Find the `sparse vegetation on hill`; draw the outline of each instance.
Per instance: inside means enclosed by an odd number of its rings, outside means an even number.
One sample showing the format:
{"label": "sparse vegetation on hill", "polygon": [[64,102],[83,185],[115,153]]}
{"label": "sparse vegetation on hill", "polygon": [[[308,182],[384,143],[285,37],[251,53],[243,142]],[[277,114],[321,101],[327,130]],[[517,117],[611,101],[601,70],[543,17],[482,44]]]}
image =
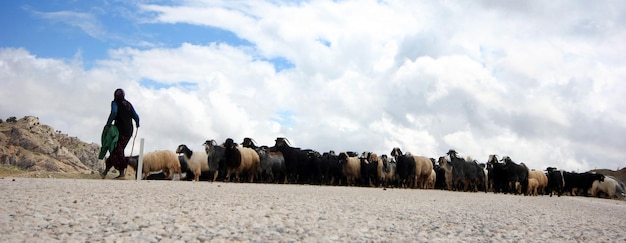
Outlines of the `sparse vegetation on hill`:
{"label": "sparse vegetation on hill", "polygon": [[27,171],[19,168],[15,166],[5,165],[0,165],[0,178],[6,177],[27,178],[51,178],[74,179],[102,179],[98,173],[78,173],[74,172],[70,173],[66,172],[40,171]]}
{"label": "sparse vegetation on hill", "polygon": [[16,169],[28,172],[43,172],[41,171],[72,174],[70,173],[90,174],[101,166],[97,158],[97,154],[101,146],[94,143],[88,144],[81,141],[77,138],[56,131],[51,127],[47,125],[41,124],[38,118],[33,116],[27,116],[19,120],[14,117],[10,117],[4,122],[0,123],[0,164],[3,165],[3,172],[12,171]]}

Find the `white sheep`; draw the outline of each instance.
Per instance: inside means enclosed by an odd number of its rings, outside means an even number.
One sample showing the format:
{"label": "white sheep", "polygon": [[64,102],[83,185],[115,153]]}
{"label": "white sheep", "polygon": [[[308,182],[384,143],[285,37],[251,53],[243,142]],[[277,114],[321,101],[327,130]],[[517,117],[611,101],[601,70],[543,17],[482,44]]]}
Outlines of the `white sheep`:
{"label": "white sheep", "polygon": [[401,149],[397,147],[392,149],[391,154],[395,159],[397,163],[397,168],[398,178],[402,187],[406,187],[417,188],[425,189],[429,178],[431,174],[431,170],[433,169],[433,165],[430,159],[423,156],[417,156],[413,155],[409,152],[406,152],[403,156]]}
{"label": "white sheep", "polygon": [[436,178],[436,173],[434,169],[431,169],[431,173],[426,184],[426,188],[424,189],[433,189],[435,188]]}
{"label": "white sheep", "polygon": [[206,172],[209,171],[208,156],[205,151],[193,151],[189,149],[186,145],[182,144],[177,147],[176,153],[181,153],[184,155],[183,158],[188,165],[189,169],[194,175],[194,181],[199,181],[199,178],[202,172]]}
{"label": "white sheep", "polygon": [[339,161],[342,166],[342,171],[347,180],[347,185],[356,185],[358,179],[360,178],[361,174],[361,163],[359,158],[357,157],[353,157],[349,156],[347,152],[341,152],[338,157]]}
{"label": "white sheep", "polygon": [[591,195],[595,197],[600,196],[599,192],[609,198],[624,198],[624,189],[620,182],[613,177],[607,175],[602,182],[596,180],[594,181],[590,190],[591,191]]}
{"label": "white sheep", "polygon": [[393,185],[396,179],[396,165],[395,161],[394,161],[386,155],[385,154],[381,156],[381,160],[383,165],[383,182],[385,186]]}
{"label": "white sheep", "polygon": [[[173,173],[178,173],[180,178],[182,178],[182,173],[180,163],[178,158],[174,152],[167,150],[158,150],[144,154],[143,158],[142,175],[142,179],[147,179],[149,175],[153,172],[157,172],[162,171],[166,179],[172,179]],[[125,157],[127,158],[128,166],[130,166],[134,170],[136,176],[138,164],[138,156]]]}
{"label": "white sheep", "polygon": [[172,175],[177,172],[180,178],[182,178],[182,173],[179,160],[176,154],[169,150],[159,150],[152,152],[147,153],[143,156],[142,177],[144,180],[150,173],[162,170],[168,179],[172,179]]}
{"label": "white sheep", "polygon": [[528,178],[528,186],[526,194],[531,196],[535,196],[539,195],[537,193],[539,185],[539,184],[538,180],[534,178],[530,178],[529,180]]}
{"label": "white sheep", "polygon": [[529,171],[529,179],[533,178],[537,180],[538,184],[537,189],[538,193],[543,195],[548,185],[548,180],[547,175],[545,175],[542,171],[530,170]]}
{"label": "white sheep", "polygon": [[431,171],[433,170],[433,166],[431,161],[429,158],[422,156],[416,156],[414,155],[413,157],[415,161],[416,168],[415,177],[415,187],[422,189],[426,189],[426,186],[428,182],[428,180],[431,175]]}

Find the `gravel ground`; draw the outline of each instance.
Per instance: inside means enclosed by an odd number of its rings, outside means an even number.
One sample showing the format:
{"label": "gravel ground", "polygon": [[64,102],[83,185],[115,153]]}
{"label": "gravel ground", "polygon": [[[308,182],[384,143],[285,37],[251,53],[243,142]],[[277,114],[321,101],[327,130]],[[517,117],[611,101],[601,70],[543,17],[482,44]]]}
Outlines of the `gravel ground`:
{"label": "gravel ground", "polygon": [[198,241],[225,242],[237,241],[270,242],[366,242],[448,242],[452,241],[475,242],[626,242],[626,201],[577,197],[530,197],[485,193],[468,193],[433,190],[421,190],[291,185],[284,185],[162,181],[11,178],[2,178],[0,184],[0,242],[102,241],[107,242],[194,242]]}

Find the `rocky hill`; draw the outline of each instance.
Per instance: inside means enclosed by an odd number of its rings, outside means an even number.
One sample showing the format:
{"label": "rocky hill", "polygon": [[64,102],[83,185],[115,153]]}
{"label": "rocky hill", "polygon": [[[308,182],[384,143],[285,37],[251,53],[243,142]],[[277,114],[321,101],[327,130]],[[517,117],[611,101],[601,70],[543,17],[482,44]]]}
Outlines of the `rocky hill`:
{"label": "rocky hill", "polygon": [[77,138],[64,134],[59,131],[55,131],[52,127],[40,123],[39,118],[32,116],[27,116],[20,119],[10,118],[0,123],[0,164],[5,165],[17,166],[18,168],[29,171],[46,171],[76,173],[92,173],[102,166],[97,157],[101,145],[93,143],[89,144],[81,141]]}

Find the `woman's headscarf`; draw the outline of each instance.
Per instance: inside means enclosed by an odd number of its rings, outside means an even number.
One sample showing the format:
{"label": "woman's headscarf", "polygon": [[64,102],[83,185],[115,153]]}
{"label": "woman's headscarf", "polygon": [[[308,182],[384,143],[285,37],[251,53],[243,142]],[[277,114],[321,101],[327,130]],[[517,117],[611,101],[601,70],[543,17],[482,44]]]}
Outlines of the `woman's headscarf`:
{"label": "woman's headscarf", "polygon": [[115,90],[114,95],[114,100],[124,100],[125,98],[125,94],[123,90],[119,88]]}
{"label": "woman's headscarf", "polygon": [[132,110],[131,109],[131,106],[129,102],[126,100],[125,99],[125,93],[123,89],[119,88],[115,90],[114,95],[114,100],[117,102],[121,102],[128,111]]}

